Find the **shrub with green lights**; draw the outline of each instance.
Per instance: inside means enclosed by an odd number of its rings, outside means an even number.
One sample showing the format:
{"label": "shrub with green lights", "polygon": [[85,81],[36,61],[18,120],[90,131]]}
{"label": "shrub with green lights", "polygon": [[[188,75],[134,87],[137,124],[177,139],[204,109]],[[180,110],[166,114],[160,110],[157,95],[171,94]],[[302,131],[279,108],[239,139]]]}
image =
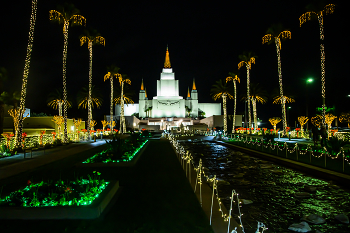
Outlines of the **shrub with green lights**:
{"label": "shrub with green lights", "polygon": [[126,139],[118,138],[110,141],[106,141],[107,145],[107,149],[101,152],[96,154],[82,163],[95,163],[126,162],[131,161],[142,147],[146,144],[148,140],[143,140],[140,136],[140,134],[132,134]]}
{"label": "shrub with green lights", "polygon": [[65,182],[61,180],[57,181],[50,181],[46,182],[42,181],[39,183],[33,183],[29,180],[26,187],[20,190],[14,192],[0,200],[0,206],[34,207],[63,206],[71,206],[90,205],[108,185],[110,183],[99,178],[101,173],[94,171],[92,176],[88,175],[88,179],[80,178],[73,181],[69,181]]}
{"label": "shrub with green lights", "polygon": [[12,155],[8,146],[6,145],[1,145],[0,152],[1,153],[3,154],[1,156],[0,154],[0,158],[3,157],[7,157]]}

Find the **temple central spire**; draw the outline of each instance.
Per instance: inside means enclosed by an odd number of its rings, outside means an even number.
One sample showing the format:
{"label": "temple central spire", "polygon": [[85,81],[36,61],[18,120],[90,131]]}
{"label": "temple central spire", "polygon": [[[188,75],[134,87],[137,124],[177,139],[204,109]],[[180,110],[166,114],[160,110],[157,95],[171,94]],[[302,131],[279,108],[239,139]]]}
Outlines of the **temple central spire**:
{"label": "temple central spire", "polygon": [[168,47],[167,45],[166,56],[165,57],[164,68],[171,68],[171,65],[169,55]]}

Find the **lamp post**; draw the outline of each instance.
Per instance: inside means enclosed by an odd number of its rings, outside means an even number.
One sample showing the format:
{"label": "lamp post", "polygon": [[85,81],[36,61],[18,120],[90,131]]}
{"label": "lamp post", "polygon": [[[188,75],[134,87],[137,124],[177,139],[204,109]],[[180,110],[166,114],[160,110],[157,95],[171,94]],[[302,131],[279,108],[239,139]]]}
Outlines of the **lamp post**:
{"label": "lamp post", "polygon": [[[309,100],[307,99],[309,99],[308,90],[306,90],[306,117],[310,117],[308,115],[308,104]],[[308,85],[309,84],[313,82],[313,78],[310,78],[306,79],[306,88]],[[306,126],[307,131],[309,130],[308,126],[309,124],[307,121]]]}
{"label": "lamp post", "polygon": [[[290,123],[290,117],[289,112],[291,108],[290,105],[287,110],[289,111],[287,111],[288,115],[288,119],[287,120],[288,124],[290,124],[289,121]],[[289,126],[290,125],[288,125],[288,126]]]}

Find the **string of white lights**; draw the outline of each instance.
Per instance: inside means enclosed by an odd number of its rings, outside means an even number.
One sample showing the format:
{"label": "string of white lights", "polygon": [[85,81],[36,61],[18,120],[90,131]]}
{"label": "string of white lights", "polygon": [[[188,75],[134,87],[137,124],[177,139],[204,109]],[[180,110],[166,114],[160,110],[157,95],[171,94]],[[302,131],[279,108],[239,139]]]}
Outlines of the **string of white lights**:
{"label": "string of white lights", "polygon": [[[229,214],[224,213],[223,205],[219,196],[218,189],[217,185],[218,181],[215,175],[211,177],[205,173],[205,167],[203,167],[202,161],[200,158],[198,166],[196,166],[192,156],[189,152],[185,150],[185,149],[176,138],[174,135],[170,134],[166,136],[169,140],[173,146],[177,154],[181,164],[185,161],[190,161],[194,169],[197,173],[194,190],[196,191],[197,184],[199,184],[200,190],[200,202],[202,206],[202,198],[201,194],[202,176],[205,178],[207,182],[211,182],[213,190],[212,195],[211,215],[210,220],[210,224],[213,222],[211,222],[213,203],[213,199],[214,193],[217,200],[219,208],[221,215],[225,222],[228,222],[228,228],[227,233],[229,233],[230,225],[230,221],[232,217],[231,213],[232,211],[232,204],[235,203],[233,196],[236,196],[237,200],[237,206],[239,214],[237,217],[240,222],[240,226],[243,233],[245,232],[243,227],[242,218],[243,214],[241,212],[241,203],[239,199],[239,195],[233,188],[232,193],[230,200],[230,205],[231,205]],[[258,222],[258,227],[256,233],[260,233],[260,228],[262,228],[262,232],[267,229],[263,223]],[[236,232],[236,228],[230,233]]]}
{"label": "string of white lights", "polygon": [[283,146],[282,147],[277,144],[270,141],[267,144],[263,143],[263,139],[262,138],[260,142],[257,138],[254,142],[253,138],[247,139],[247,137],[246,137],[238,135],[233,138],[233,140],[246,144],[250,145],[248,144],[256,145],[260,147],[262,146],[266,148],[270,147],[270,149],[275,150],[276,150],[276,148],[281,151],[283,150],[287,150],[290,154],[294,153],[297,151],[299,155],[304,155],[308,153],[312,156],[318,158],[322,158],[320,157],[326,156],[332,159],[338,159],[339,155],[343,157],[343,161],[350,165],[350,160],[345,155],[346,150],[342,147],[341,147],[339,152],[338,153],[334,155],[328,151],[326,147],[323,147],[321,152],[316,150],[312,148],[312,146],[308,144],[305,149],[301,148],[298,144],[299,143],[295,143],[294,147],[291,149],[288,147],[288,143],[284,142]]}
{"label": "string of white lights", "polygon": [[28,41],[27,50],[23,75],[20,102],[20,110],[17,117],[18,117],[18,127],[15,133],[17,134],[15,136],[16,140],[16,146],[19,146],[22,141],[23,124],[25,109],[25,103],[27,87],[27,83],[29,74],[31,55],[33,45],[34,37],[34,31],[36,20],[37,4],[37,0],[32,0],[32,2],[31,9],[32,9],[30,21],[29,37]]}

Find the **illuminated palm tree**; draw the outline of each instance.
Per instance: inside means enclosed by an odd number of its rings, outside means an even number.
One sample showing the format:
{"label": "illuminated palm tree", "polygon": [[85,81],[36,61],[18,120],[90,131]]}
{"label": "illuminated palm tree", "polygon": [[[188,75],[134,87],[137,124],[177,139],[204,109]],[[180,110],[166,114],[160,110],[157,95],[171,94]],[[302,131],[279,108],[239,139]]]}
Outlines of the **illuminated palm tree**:
{"label": "illuminated palm tree", "polygon": [[[134,91],[129,88],[129,86],[124,86],[123,92],[124,98],[124,104],[132,104],[135,102],[132,100],[133,94],[134,96]],[[120,95],[121,91],[121,86],[115,86],[115,90],[114,91],[115,93],[119,93],[115,99],[114,97],[114,104],[116,105],[120,105],[121,103],[121,99]]]}
{"label": "illuminated palm tree", "polygon": [[273,118],[269,118],[269,121],[274,128],[274,132],[277,133],[276,129],[276,125],[282,120],[278,117],[271,117]]}
{"label": "illuminated palm tree", "polygon": [[250,93],[250,73],[251,65],[254,64],[255,64],[255,58],[257,58],[258,57],[252,54],[254,53],[251,52],[247,53],[245,52],[241,55],[239,55],[239,59],[241,60],[238,65],[238,69],[239,69],[245,65],[246,66],[247,74],[247,90],[248,116],[249,121],[248,126],[250,129],[252,126],[251,116],[250,99],[249,101]]}
{"label": "illuminated palm tree", "polygon": [[272,91],[270,96],[273,100],[273,104],[281,104],[281,101],[282,99],[286,102],[284,103],[293,103],[295,102],[295,98],[293,94],[293,90],[288,87],[290,86],[285,86],[283,89],[283,99],[282,97],[281,99],[279,88],[274,88]]}
{"label": "illuminated palm tree", "polygon": [[298,121],[300,124],[301,133],[303,133],[304,130],[303,127],[307,122],[309,119],[308,117],[304,116],[300,116],[299,118],[298,116]]}
{"label": "illuminated palm tree", "polygon": [[59,24],[63,24],[64,43],[63,52],[63,69],[62,67],[63,73],[63,96],[64,118],[64,131],[63,142],[68,142],[67,131],[67,110],[68,106],[67,99],[66,76],[66,61],[67,55],[68,37],[68,33],[69,25],[73,26],[76,25],[86,25],[86,20],[83,16],[79,15],[79,10],[75,8],[73,4],[66,3],[64,6],[65,7],[59,6],[58,9],[60,11],[52,10],[49,11],[50,16],[50,20],[58,22]]}
{"label": "illuminated palm tree", "polygon": [[227,97],[231,99],[233,99],[232,86],[228,85],[225,81],[225,84],[221,79],[218,81],[216,81],[216,84],[214,84],[211,90],[211,93],[212,97],[215,101],[219,98],[222,98],[223,102],[224,121],[224,134],[228,133],[227,132],[227,110],[226,105]]}
{"label": "illuminated palm tree", "polygon": [[[62,112],[63,98],[62,89],[58,89],[58,88],[54,90],[56,91],[51,92],[48,96],[47,103],[47,105],[54,109],[58,109],[59,111],[59,116],[62,116]],[[72,102],[69,100],[67,100],[68,107],[71,108],[72,106]]]}
{"label": "illuminated palm tree", "polygon": [[87,126],[88,133],[90,130],[90,123],[92,119],[92,99],[91,95],[92,89],[92,56],[93,58],[92,50],[92,46],[95,45],[101,44],[101,45],[105,46],[105,38],[101,36],[100,35],[96,30],[85,30],[85,35],[80,37],[80,43],[81,47],[84,43],[87,43],[89,52],[89,79],[88,98],[88,119]]}
{"label": "illuminated palm tree", "polygon": [[[103,102],[103,100],[101,92],[98,88],[95,88],[95,85],[92,85],[91,90],[91,92],[89,88],[90,87],[82,87],[82,89],[78,92],[77,97],[78,108],[82,108],[85,109],[89,108],[89,97],[91,98],[90,107],[93,108],[96,106],[98,108],[100,108]],[[91,116],[92,118],[92,113]]]}
{"label": "illuminated palm tree", "polygon": [[335,6],[334,4],[330,4],[326,5],[325,4],[321,2],[318,6],[315,6],[311,4],[306,7],[308,11],[299,17],[300,25],[300,26],[304,23],[310,20],[318,18],[317,19],[319,24],[320,36],[320,41],[321,63],[321,73],[322,93],[322,124],[325,125],[325,117],[326,113],[325,106],[325,60],[324,39],[324,35],[323,16],[328,14],[332,14],[334,12]]}
{"label": "illuminated palm tree", "polygon": [[286,126],[287,128],[286,113],[285,102],[286,102],[283,97],[283,87],[282,80],[281,59],[280,53],[281,47],[281,39],[291,39],[291,32],[287,30],[283,30],[283,26],[280,24],[274,24],[267,30],[267,34],[262,38],[262,44],[268,43],[272,43],[273,39],[275,44],[277,53],[278,66],[279,84],[280,96],[282,99],[281,103],[282,113],[283,133],[283,135],[286,135]]}
{"label": "illuminated palm tree", "polygon": [[[254,124],[254,130],[256,131],[258,123],[257,120],[257,114],[256,103],[259,102],[263,104],[267,102],[268,96],[267,98],[267,93],[260,85],[259,87],[259,83],[251,83],[250,94],[250,99],[252,103],[253,110]],[[246,97],[243,98],[246,99]]]}
{"label": "illuminated palm tree", "polygon": [[104,81],[107,81],[105,80],[110,79],[111,85],[111,91],[110,108],[110,124],[111,132],[112,134],[113,124],[113,79],[114,77],[117,78],[118,74],[120,68],[113,65],[109,67],[107,67],[107,73],[104,77]]}
{"label": "illuminated palm tree", "polygon": [[27,47],[27,52],[26,56],[24,69],[22,81],[21,95],[20,102],[20,108],[18,118],[18,128],[16,131],[16,147],[21,144],[22,140],[22,134],[24,115],[23,117],[25,110],[25,103],[27,87],[27,83],[29,72],[30,63],[33,44],[34,38],[34,31],[36,20],[37,4],[37,0],[32,0],[32,9],[30,21],[29,37]]}
{"label": "illuminated palm tree", "polygon": [[348,124],[348,128],[350,128],[350,113],[345,113],[343,111],[339,117],[339,121],[342,123],[346,123]]}
{"label": "illuminated palm tree", "polygon": [[[126,133],[126,125],[124,117],[124,98],[121,98],[120,105],[121,105],[120,122],[120,132],[122,133]],[[124,75],[118,74],[117,78],[118,78],[121,88],[121,92],[120,96],[123,97],[124,97],[124,83],[131,85],[131,80],[126,76],[128,75],[122,74]]]}
{"label": "illuminated palm tree", "polygon": [[285,103],[294,103],[295,101],[296,100],[292,97],[291,97],[284,95],[281,99],[281,96],[277,96],[273,97],[273,104],[281,104],[281,100],[283,99]]}
{"label": "illuminated palm tree", "polygon": [[236,108],[236,101],[237,95],[236,86],[236,82],[237,80],[240,84],[240,80],[237,74],[232,72],[229,72],[229,76],[226,78],[226,82],[231,81],[232,79],[234,86],[234,109],[233,124],[232,133],[235,133],[235,124]]}
{"label": "illuminated palm tree", "polygon": [[[14,107],[7,112],[13,117],[14,123],[14,133],[18,133],[19,131],[19,121],[21,113],[20,109],[18,108],[18,104],[20,100],[21,97],[19,92],[15,91],[11,92],[7,92],[5,91],[1,93],[0,98],[0,102],[1,102],[8,105],[12,105]],[[22,116],[23,118],[22,117],[23,121],[25,117]]]}

